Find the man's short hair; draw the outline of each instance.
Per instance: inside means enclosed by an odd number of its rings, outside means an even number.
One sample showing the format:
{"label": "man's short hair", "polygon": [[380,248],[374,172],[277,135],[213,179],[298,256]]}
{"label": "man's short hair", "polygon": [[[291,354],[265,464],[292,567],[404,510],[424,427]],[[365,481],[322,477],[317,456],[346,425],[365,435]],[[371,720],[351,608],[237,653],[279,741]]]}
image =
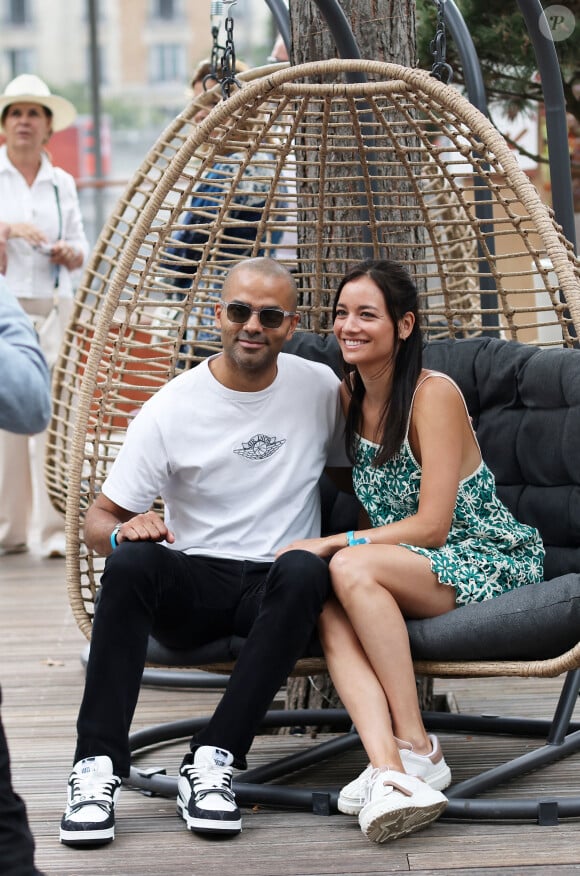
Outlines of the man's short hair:
{"label": "man's short hair", "polygon": [[255,257],[246,259],[235,264],[228,273],[224,281],[223,292],[227,291],[231,278],[238,272],[246,269],[263,275],[277,277],[286,281],[293,296],[296,303],[298,298],[298,290],[294,276],[282,262],[268,257]]}

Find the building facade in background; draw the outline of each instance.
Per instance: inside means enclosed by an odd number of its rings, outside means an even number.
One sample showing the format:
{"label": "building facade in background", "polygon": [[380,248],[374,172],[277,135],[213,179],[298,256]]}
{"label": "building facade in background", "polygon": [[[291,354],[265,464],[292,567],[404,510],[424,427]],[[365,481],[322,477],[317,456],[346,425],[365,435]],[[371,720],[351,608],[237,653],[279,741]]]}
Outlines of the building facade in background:
{"label": "building facade in background", "polygon": [[[102,97],[136,101],[140,104],[178,111],[183,104],[184,89],[197,62],[209,54],[211,47],[210,0],[93,0],[97,12]],[[35,72],[48,82],[52,88],[88,85],[90,78],[90,55],[89,0],[0,0],[0,82],[4,84],[21,73]],[[264,0],[238,0],[231,8],[237,54],[255,64],[264,63],[274,35],[272,15]],[[219,39],[226,38],[222,28]]]}
{"label": "building facade in background", "polygon": [[[183,109],[189,98],[187,90],[192,73],[199,61],[210,56],[212,44],[211,0],[0,0],[0,94],[11,79],[23,73],[34,73],[46,81],[50,89],[71,99],[80,111],[74,127],[51,137],[50,150],[55,163],[70,172],[77,181],[88,237],[94,243],[103,220],[167,124]],[[276,34],[273,17],[265,0],[239,0],[229,8],[233,21],[236,55],[252,65],[265,64]],[[101,174],[97,174],[93,120],[94,92],[91,76],[91,8],[96,10],[100,80],[99,86]],[[111,183],[107,189],[98,194],[91,180],[99,176]],[[219,42],[222,46],[226,38],[224,18],[213,22],[220,25]]]}

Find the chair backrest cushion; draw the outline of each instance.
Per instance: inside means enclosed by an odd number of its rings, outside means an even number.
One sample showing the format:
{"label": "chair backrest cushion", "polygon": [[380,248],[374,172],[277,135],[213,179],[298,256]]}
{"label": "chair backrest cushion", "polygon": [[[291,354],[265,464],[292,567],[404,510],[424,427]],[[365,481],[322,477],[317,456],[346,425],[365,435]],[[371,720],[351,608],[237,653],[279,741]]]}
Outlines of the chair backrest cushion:
{"label": "chair backrest cushion", "polygon": [[542,349],[529,345],[489,338],[475,338],[455,341],[448,340],[431,342],[425,349],[425,366],[446,372],[455,379],[465,396],[484,458],[495,476],[499,496],[519,520],[539,528],[546,548],[545,579],[580,570],[580,350],[558,348]]}
{"label": "chair backrest cushion", "polygon": [[[559,348],[541,349],[532,345],[486,337],[433,341],[425,345],[424,358],[425,367],[447,373],[456,381],[464,394],[484,458],[495,476],[499,496],[519,520],[539,528],[546,547],[545,578],[549,579],[570,572],[580,572],[580,350]],[[297,334],[287,346],[291,352],[329,364],[339,374],[340,358],[334,337],[305,332]]]}

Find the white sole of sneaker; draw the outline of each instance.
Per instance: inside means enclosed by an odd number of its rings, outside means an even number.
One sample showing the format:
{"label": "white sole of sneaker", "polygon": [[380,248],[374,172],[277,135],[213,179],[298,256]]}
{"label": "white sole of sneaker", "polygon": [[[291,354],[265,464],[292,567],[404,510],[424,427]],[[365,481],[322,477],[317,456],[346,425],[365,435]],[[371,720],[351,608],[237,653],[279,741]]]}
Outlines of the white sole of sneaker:
{"label": "white sole of sneaker", "polygon": [[364,803],[362,802],[355,802],[350,798],[344,798],[339,795],[337,803],[337,807],[340,812],[347,815],[358,815],[363,807]]}
{"label": "white sole of sneaker", "polygon": [[[428,780],[422,777],[426,784],[435,790],[442,791],[448,787],[451,783],[452,777],[450,769],[444,761],[438,771],[431,774]],[[360,813],[364,805],[364,801],[350,797],[345,797],[339,794],[337,805],[338,811],[344,814],[357,816]]]}
{"label": "white sole of sneaker", "polygon": [[241,818],[232,820],[208,819],[195,818],[190,815],[187,807],[182,800],[178,798],[177,803],[177,809],[178,813],[184,820],[189,830],[198,833],[206,833],[228,835],[235,835],[241,832],[242,828],[242,822]]}
{"label": "white sole of sneaker", "polygon": [[369,807],[368,812],[364,812],[359,820],[362,832],[370,840],[377,843],[382,843],[393,840],[424,828],[437,819],[444,810],[447,804],[446,800],[439,803],[434,803],[428,806],[419,806],[402,807],[387,812],[381,811],[382,807],[378,802],[375,807]]}
{"label": "white sole of sneaker", "polygon": [[110,827],[102,830],[70,830],[60,829],[60,839],[61,843],[71,846],[98,845],[110,843],[114,839],[115,831],[114,827]]}

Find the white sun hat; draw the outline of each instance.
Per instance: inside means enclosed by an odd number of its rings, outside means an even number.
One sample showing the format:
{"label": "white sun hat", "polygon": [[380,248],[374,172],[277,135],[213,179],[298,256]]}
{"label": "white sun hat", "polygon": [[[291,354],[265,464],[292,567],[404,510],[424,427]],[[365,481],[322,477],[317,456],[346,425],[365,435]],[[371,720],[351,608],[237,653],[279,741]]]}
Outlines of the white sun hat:
{"label": "white sun hat", "polygon": [[77,115],[77,111],[71,102],[60,96],[52,94],[44,81],[35,75],[31,74],[22,74],[9,82],[0,98],[0,120],[7,106],[17,103],[34,103],[47,108],[52,114],[52,128],[53,132],[62,130],[70,126]]}

